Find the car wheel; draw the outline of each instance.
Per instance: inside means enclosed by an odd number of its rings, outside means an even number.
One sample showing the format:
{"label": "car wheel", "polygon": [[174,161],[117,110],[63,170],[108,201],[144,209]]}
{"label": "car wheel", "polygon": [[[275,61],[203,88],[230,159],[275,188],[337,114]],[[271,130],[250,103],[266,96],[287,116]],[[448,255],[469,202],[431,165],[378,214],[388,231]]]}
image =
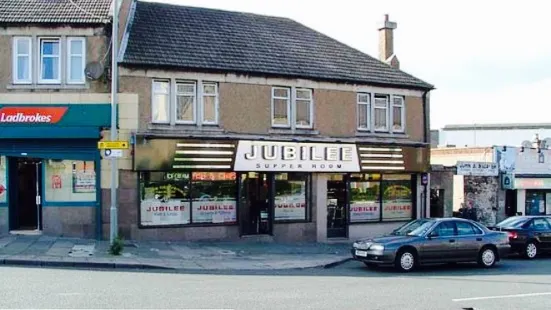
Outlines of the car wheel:
{"label": "car wheel", "polygon": [[497,255],[495,250],[494,249],[489,247],[485,247],[480,251],[478,261],[479,264],[484,267],[487,268],[493,267],[495,264],[497,259]]}
{"label": "car wheel", "polygon": [[409,272],[413,270],[416,266],[417,262],[417,258],[415,254],[412,250],[407,249],[405,250],[400,251],[396,257],[395,263],[395,267],[399,270],[403,272]]}
{"label": "car wheel", "polygon": [[526,245],[524,251],[524,257],[528,258],[529,259],[534,259],[538,254],[538,247],[536,243],[532,241],[529,241]]}

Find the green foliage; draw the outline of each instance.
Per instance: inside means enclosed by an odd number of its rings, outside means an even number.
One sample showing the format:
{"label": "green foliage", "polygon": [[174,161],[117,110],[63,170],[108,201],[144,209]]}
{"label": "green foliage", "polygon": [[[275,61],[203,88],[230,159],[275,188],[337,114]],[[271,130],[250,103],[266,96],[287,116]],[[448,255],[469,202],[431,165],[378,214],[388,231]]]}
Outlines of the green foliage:
{"label": "green foliage", "polygon": [[124,243],[123,238],[118,235],[117,235],[113,241],[113,242],[111,245],[109,250],[110,254],[115,255],[121,255],[122,252],[124,247]]}

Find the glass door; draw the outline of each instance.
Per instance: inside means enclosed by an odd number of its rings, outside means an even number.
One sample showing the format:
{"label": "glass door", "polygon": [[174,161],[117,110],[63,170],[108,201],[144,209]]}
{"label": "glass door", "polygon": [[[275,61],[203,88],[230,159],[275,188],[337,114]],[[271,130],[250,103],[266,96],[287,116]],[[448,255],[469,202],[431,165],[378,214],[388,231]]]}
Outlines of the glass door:
{"label": "glass door", "polygon": [[269,198],[273,196],[272,181],[271,174],[264,173],[248,172],[240,175],[240,185],[239,218],[241,235],[249,235],[272,234],[273,200]]}
{"label": "glass door", "polygon": [[327,185],[327,238],[346,238],[348,234],[348,193],[345,175],[331,175],[328,180]]}

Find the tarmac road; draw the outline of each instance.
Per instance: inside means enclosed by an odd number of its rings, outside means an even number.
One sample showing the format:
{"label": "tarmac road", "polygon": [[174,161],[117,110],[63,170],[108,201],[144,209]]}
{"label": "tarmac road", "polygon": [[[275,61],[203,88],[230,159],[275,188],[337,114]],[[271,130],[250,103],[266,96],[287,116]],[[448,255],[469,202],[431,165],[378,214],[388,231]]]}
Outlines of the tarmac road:
{"label": "tarmac road", "polygon": [[398,309],[461,309],[468,308],[492,310],[521,309],[525,310],[551,309],[551,257],[531,261],[516,259],[503,260],[495,269],[482,269],[474,265],[438,266],[427,268],[408,274],[395,273],[392,269],[369,270],[360,263],[352,261],[330,269],[291,270],[275,272],[250,272],[184,273],[129,271],[100,271],[34,268],[0,267],[0,308],[117,308],[242,309],[383,309],[387,310]]}

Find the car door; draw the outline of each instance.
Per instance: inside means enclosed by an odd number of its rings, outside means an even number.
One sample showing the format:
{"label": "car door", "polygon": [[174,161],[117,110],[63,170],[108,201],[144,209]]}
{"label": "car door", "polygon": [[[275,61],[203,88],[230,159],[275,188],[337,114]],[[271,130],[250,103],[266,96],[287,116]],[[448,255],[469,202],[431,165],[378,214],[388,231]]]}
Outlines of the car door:
{"label": "car door", "polygon": [[456,255],[457,260],[465,261],[469,261],[476,260],[478,256],[478,252],[483,242],[483,232],[479,229],[474,226],[470,223],[466,221],[455,221],[456,226],[457,230],[456,245]]}
{"label": "car door", "polygon": [[443,221],[436,226],[426,237],[421,248],[421,260],[427,262],[438,262],[451,260],[454,256],[456,245],[455,246],[456,238],[456,229],[454,221]]}
{"label": "car door", "polygon": [[547,218],[543,217],[533,218],[530,229],[533,231],[535,237],[539,240],[541,248],[547,250],[551,248],[551,224]]}

